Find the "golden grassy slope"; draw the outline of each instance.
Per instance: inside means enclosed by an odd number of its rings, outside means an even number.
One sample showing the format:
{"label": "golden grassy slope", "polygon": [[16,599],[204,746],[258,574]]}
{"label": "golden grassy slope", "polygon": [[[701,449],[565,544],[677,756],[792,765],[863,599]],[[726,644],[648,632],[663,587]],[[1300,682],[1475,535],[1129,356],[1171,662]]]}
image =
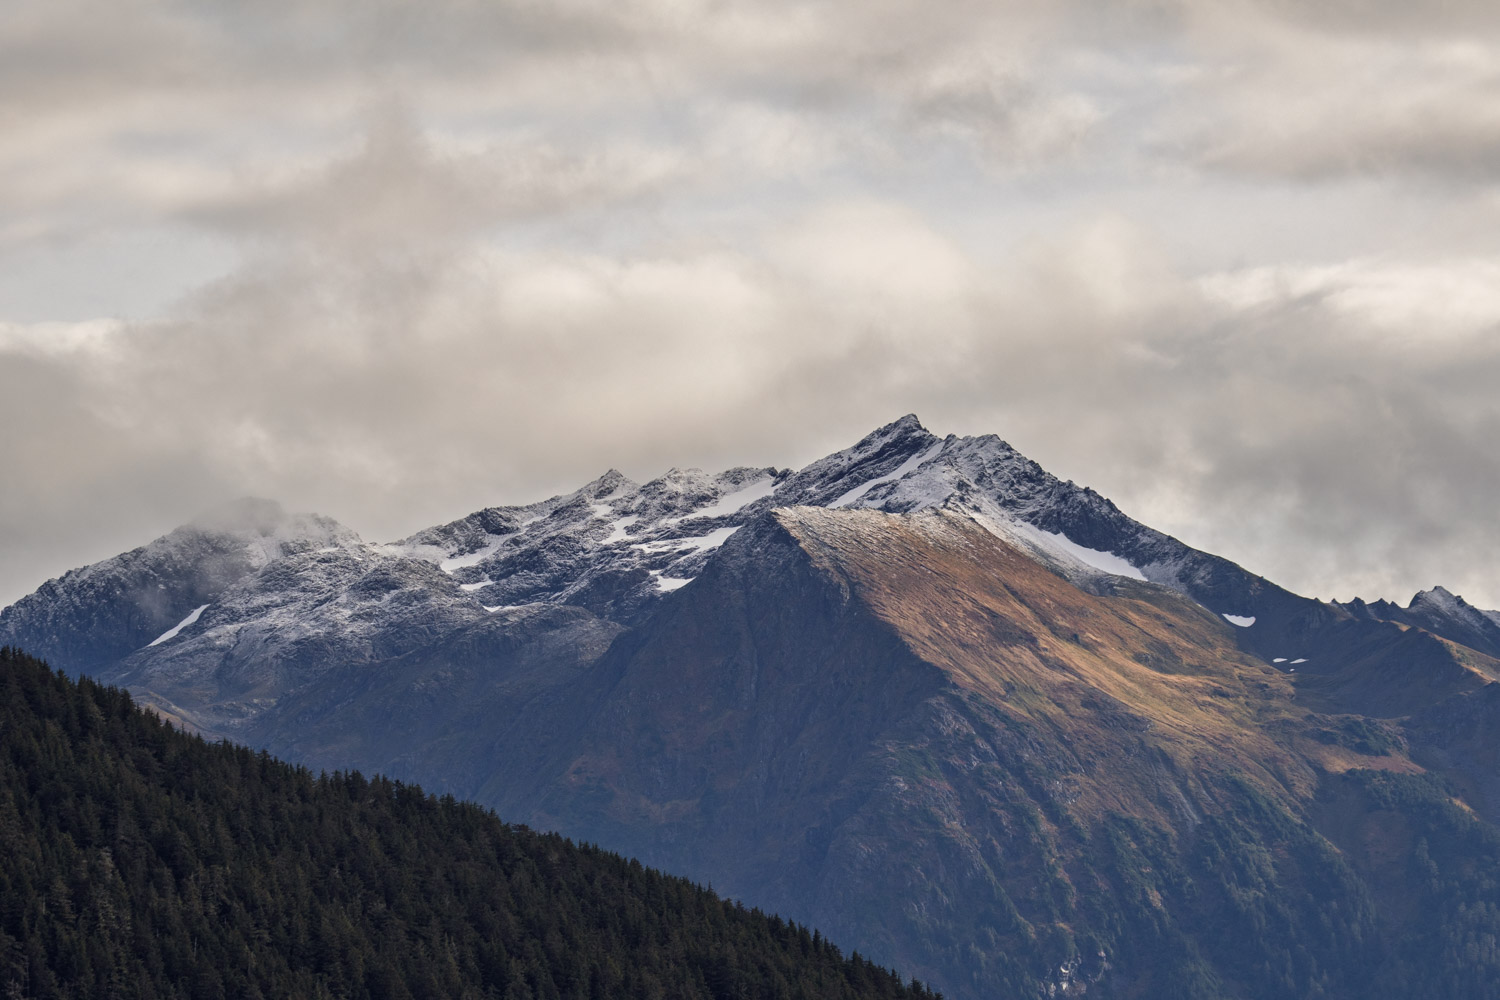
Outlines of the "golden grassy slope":
{"label": "golden grassy slope", "polygon": [[1318,770],[1341,771],[1355,765],[1416,769],[1404,756],[1370,758],[1310,738],[1310,713],[1296,702],[1291,676],[1237,648],[1233,627],[1188,599],[1159,587],[1124,580],[1113,597],[1083,591],[964,516],[939,511],[899,516],[875,511],[788,507],[775,515],[816,563],[898,632],[915,654],[945,672],[954,684],[1048,728],[1094,770],[1074,806],[1087,815],[1109,810],[1167,820],[1151,802],[1159,799],[1161,776],[1151,774],[1152,750],[1164,753],[1187,780],[1189,797],[1212,808],[1212,791],[1192,778],[1232,769],[1276,798],[1308,799],[1313,794]]}

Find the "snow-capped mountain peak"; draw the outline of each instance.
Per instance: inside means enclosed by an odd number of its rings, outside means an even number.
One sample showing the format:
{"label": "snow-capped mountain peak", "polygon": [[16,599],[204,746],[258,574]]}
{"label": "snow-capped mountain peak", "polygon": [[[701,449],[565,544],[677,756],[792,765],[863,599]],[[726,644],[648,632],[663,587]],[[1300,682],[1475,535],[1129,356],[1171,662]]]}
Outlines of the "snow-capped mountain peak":
{"label": "snow-capped mountain peak", "polygon": [[[68,664],[112,664],[117,676],[137,678],[216,663],[236,674],[231,688],[247,697],[265,697],[327,661],[356,662],[397,655],[461,628],[508,627],[514,617],[560,607],[581,608],[615,628],[639,623],[669,594],[690,585],[726,545],[746,544],[740,529],[777,508],[805,506],[905,514],[932,509],[970,518],[1080,585],[1102,591],[1142,579],[1188,593],[1215,613],[1272,621],[1271,605],[1292,595],[1132,520],[1095,492],[1058,480],[996,436],[938,438],[910,414],[795,472],[771,467],[739,467],[716,473],[677,467],[641,484],[612,469],[573,492],[526,504],[486,508],[388,544],[370,544],[328,517],[288,513],[271,501],[244,500],[208,514],[142,549],[70,575],[0,614],[0,642],[12,636]],[[108,637],[82,649],[66,637],[77,634]],[[82,586],[84,576],[103,572],[102,584]],[[99,619],[100,613],[130,622],[123,626]]]}

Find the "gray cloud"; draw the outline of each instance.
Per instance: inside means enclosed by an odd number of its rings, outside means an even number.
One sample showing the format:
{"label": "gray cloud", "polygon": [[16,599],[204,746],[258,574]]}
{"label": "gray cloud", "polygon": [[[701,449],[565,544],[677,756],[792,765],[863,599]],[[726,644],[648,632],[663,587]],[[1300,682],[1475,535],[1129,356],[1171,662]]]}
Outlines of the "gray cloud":
{"label": "gray cloud", "polygon": [[1395,43],[1387,38],[1328,46],[1315,37],[1277,38],[1278,56],[1217,82],[1216,120],[1200,132],[1203,162],[1217,169],[1314,179],[1354,175],[1387,176],[1407,174],[1469,184],[1490,184],[1500,164],[1500,81],[1498,31],[1484,39]]}
{"label": "gray cloud", "polygon": [[[1500,250],[1493,185],[1500,30],[1488,5],[1454,3],[1418,26],[1398,4],[1217,3],[864,5],[623,3],[118,3],[23,2],[0,34],[0,264],[52,259],[51,286],[89,290],[109,276],[68,273],[69,247],[123,241],[133,270],[185,267],[206,239],[233,262],[218,278],[131,321],[23,325],[0,308],[0,445],[10,483],[0,496],[1,601],[72,565],[119,551],[238,493],[272,495],[387,539],[476,508],[570,489],[614,465],[639,479],[676,465],[801,464],[913,409],[938,432],[999,433],[1058,473],[1092,484],[1147,521],[1314,595],[1396,596],[1436,582],[1500,607],[1488,558],[1500,538],[1495,519]],[[1338,228],[1353,253],[1322,260],[1303,236]],[[1383,225],[1360,229],[1351,207],[1390,209]],[[1435,217],[1407,239],[1375,242],[1418,215]]]}
{"label": "gray cloud", "polygon": [[828,206],[768,232],[744,251],[613,260],[588,254],[492,255],[392,260],[349,271],[321,256],[251,271],[202,295],[175,321],[117,329],[45,358],[27,357],[5,399],[14,416],[67,399],[71,419],[34,421],[6,462],[31,469],[46,455],[52,475],[11,495],[15,516],[73,496],[128,496],[126,515],[162,502],[165,481],[195,500],[224,489],[275,493],[389,537],[485,503],[525,500],[579,484],[613,464],[645,477],[677,464],[801,463],[912,407],[940,431],[1000,431],[1055,470],[1098,486],[1145,519],[1317,595],[1395,593],[1440,581],[1495,603],[1486,552],[1500,540],[1487,500],[1500,485],[1500,462],[1491,446],[1500,418],[1492,392],[1500,367],[1491,339],[1500,311],[1483,266],[1468,271],[1477,305],[1439,332],[1420,275],[1389,265],[1310,275],[1230,275],[1205,283],[1176,274],[1137,228],[1113,219],[1034,245],[997,272],[985,269],[913,213],[881,202]]}

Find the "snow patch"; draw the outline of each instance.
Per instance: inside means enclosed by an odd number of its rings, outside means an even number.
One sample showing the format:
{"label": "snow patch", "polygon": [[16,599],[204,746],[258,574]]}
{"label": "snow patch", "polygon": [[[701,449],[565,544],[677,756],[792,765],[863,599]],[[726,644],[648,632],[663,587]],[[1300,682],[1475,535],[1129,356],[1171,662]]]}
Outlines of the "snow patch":
{"label": "snow patch", "polygon": [[1111,552],[1089,548],[1074,542],[1064,534],[1038,530],[1038,534],[1045,537],[1047,544],[1061,550],[1084,564],[1107,573],[1143,581],[1147,579],[1141,570],[1127,560]]}
{"label": "snow patch", "polygon": [[679,589],[692,581],[693,578],[673,578],[662,576],[658,576],[656,580],[657,585],[660,591],[665,592],[670,592]]}
{"label": "snow patch", "polygon": [[1299,664],[1307,662],[1307,658],[1298,658],[1291,661],[1292,664]]}
{"label": "snow patch", "polygon": [[628,540],[628,528],[639,520],[639,515],[630,515],[611,522],[611,533],[604,538],[601,544],[609,545]]}
{"label": "snow patch", "polygon": [[773,477],[767,476],[721,497],[712,504],[678,517],[666,519],[663,523],[672,523],[692,519],[724,517],[737,512],[747,506],[773,493],[777,487]]}
{"label": "snow patch", "polygon": [[474,583],[460,584],[460,590],[467,592],[472,592],[491,585],[493,581],[486,577],[484,580]]}
{"label": "snow patch", "polygon": [[1011,544],[1033,552],[1039,550],[1044,554],[1077,562],[1089,568],[1115,575],[1143,581],[1148,579],[1141,570],[1127,560],[1111,552],[1092,549],[1078,544],[1060,533],[1044,531],[1029,523],[1003,514],[995,517],[970,509],[969,516],[991,533]]}
{"label": "snow patch", "polygon": [[604,496],[596,498],[599,502],[605,502],[617,499],[629,493],[631,485],[628,481],[623,481],[616,486],[610,493]]}
{"label": "snow patch", "polygon": [[741,524],[717,529],[705,535],[633,544],[632,548],[638,548],[649,553],[678,552],[689,550],[696,552],[717,548],[743,526]]}
{"label": "snow patch", "polygon": [[857,501],[873,488],[884,483],[896,481],[927,462],[942,450],[943,442],[939,441],[926,451],[908,459],[893,472],[872,479],[850,490],[828,505],[831,508],[841,508]]}
{"label": "snow patch", "polygon": [[196,608],[185,617],[182,621],[153,640],[148,646],[155,646],[168,641],[175,637],[185,628],[195,623],[200,617],[203,612],[210,605],[206,604]]}
{"label": "snow patch", "polygon": [[1225,613],[1221,616],[1232,624],[1241,627],[1249,627],[1255,624],[1256,618],[1253,616],[1242,616]]}
{"label": "snow patch", "polygon": [[509,536],[491,536],[491,541],[487,545],[473,552],[463,555],[446,558],[439,562],[439,567],[443,572],[452,574],[455,570],[475,565],[496,552]]}
{"label": "snow patch", "polygon": [[1283,663],[1287,662],[1287,658],[1283,657],[1277,657],[1272,660],[1273,663]]}

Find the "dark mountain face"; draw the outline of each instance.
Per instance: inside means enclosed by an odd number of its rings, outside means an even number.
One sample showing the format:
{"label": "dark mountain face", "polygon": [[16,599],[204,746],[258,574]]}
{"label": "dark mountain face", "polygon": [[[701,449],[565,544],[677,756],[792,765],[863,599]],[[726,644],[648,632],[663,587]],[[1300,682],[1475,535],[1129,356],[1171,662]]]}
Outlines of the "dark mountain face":
{"label": "dark mountain face", "polygon": [[[965,995],[1007,995],[1049,980],[1054,963],[1098,984],[1107,969],[1140,982],[1144,963],[1121,938],[1099,935],[1064,904],[1075,893],[1067,870],[1084,852],[1073,827],[1128,803],[1132,813],[1164,831],[1191,825],[1213,806],[1192,765],[1194,755],[1217,756],[1242,739],[1255,744],[1254,760],[1293,769],[1292,757],[1244,722],[1289,715],[1290,684],[1234,649],[1230,627],[1172,597],[1169,609],[1089,595],[1055,576],[962,516],[784,509],[730,545],[693,588],[599,664],[584,684],[605,693],[537,789],[497,798],[503,811],[652,858],[779,911],[827,921],[830,931],[907,962]],[[1220,713],[1203,711],[1158,669],[1189,672],[1194,688],[1233,684]],[[1169,740],[1147,735],[1165,705],[1175,726]],[[1246,699],[1244,671],[1273,694]],[[1183,611],[1184,639],[1162,624]],[[1279,791],[1279,778],[1258,770],[1253,780]],[[1305,766],[1294,777],[1311,785]]]}
{"label": "dark mountain face", "polygon": [[[1495,996],[1462,988],[1444,950],[1488,933],[1494,885],[1469,876],[1500,813],[1500,736],[1490,723],[1500,664],[1454,631],[1306,599],[1133,521],[1096,493],[1052,477],[995,437],[938,439],[907,417],[802,470],[675,471],[642,486],[612,472],[574,494],[519,508],[492,508],[390,545],[368,545],[330,522],[304,520],[215,544],[274,552],[213,591],[186,596],[129,637],[111,623],[130,603],[81,586],[95,576],[125,573],[116,560],[63,578],[0,614],[0,642],[29,644],[39,620],[109,633],[58,664],[122,682],[172,717],[320,768],[376,769],[495,806],[506,816],[620,849],[797,918],[964,997],[1052,995],[1161,996]],[[1424,923],[1423,906],[1446,912],[1463,901],[1463,914],[1446,924]],[[1390,861],[1426,843],[1421,871]],[[138,552],[160,564],[172,535]]]}
{"label": "dark mountain face", "polygon": [[[1088,594],[961,515],[940,512],[906,515],[799,508],[782,510],[731,542],[697,582],[580,678],[565,746],[536,775],[489,790],[503,812],[620,848],[823,927],[966,996],[1024,995],[1083,986],[1104,996],[1299,996],[1316,980],[1333,996],[1399,996],[1379,985],[1441,975],[1441,955],[1400,947],[1417,917],[1391,902],[1402,891],[1389,873],[1357,864],[1383,782],[1394,782],[1421,803],[1388,810],[1405,828],[1479,825],[1476,820],[1425,813],[1448,800],[1407,754],[1401,726],[1309,708],[1292,676],[1237,647],[1240,630],[1178,595],[1150,585],[1122,583],[1112,595]],[[1466,864],[1460,851],[1441,862],[1455,879]]]}

